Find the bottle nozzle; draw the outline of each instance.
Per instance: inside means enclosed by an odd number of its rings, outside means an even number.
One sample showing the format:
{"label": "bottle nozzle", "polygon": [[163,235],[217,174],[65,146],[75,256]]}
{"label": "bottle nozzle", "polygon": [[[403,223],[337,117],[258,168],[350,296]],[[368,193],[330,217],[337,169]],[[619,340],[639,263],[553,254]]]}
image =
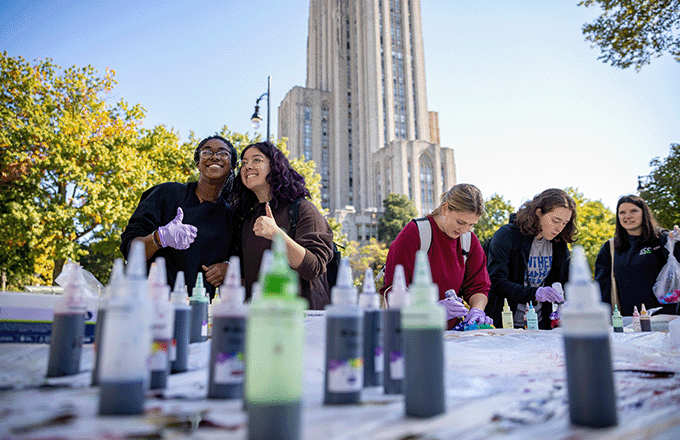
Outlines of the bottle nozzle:
{"label": "bottle nozzle", "polygon": [[391,308],[403,308],[411,305],[410,294],[406,287],[405,276],[403,266],[399,264],[395,266],[395,270],[394,274],[392,287],[389,292],[389,298],[388,303]]}
{"label": "bottle nozzle", "polygon": [[222,285],[222,292],[225,296],[224,301],[227,302],[242,304],[245,300],[245,288],[241,285],[240,268],[240,260],[238,256],[232,256],[229,261],[228,269]]}
{"label": "bottle nozzle", "polygon": [[504,298],[504,300],[503,311],[506,312],[510,311],[510,309],[507,298]]}
{"label": "bottle nozzle", "polygon": [[151,268],[149,278],[151,295],[154,300],[163,300],[167,301],[169,298],[169,292],[170,288],[167,284],[166,269],[166,263],[164,257],[157,257]]}
{"label": "bottle nozzle", "polygon": [[437,298],[438,298],[437,287],[432,281],[431,274],[426,252],[422,250],[419,250],[416,255],[413,281],[410,287],[410,290],[413,296],[414,303],[422,303],[431,304],[435,303]]}
{"label": "bottle nozzle", "polygon": [[364,280],[363,285],[363,289],[359,297],[359,306],[363,308],[377,309],[380,308],[380,298],[376,290],[373,272],[369,266],[365,272]]}
{"label": "bottle nozzle", "polygon": [[178,271],[177,273],[173,291],[177,291],[178,292],[185,288],[185,279],[184,272],[182,271]]}
{"label": "bottle nozzle", "polygon": [[357,293],[355,288],[354,288],[350,263],[347,258],[342,258],[340,264],[336,285],[331,290],[331,298],[332,304],[336,305],[340,304],[349,305],[347,304],[356,305],[357,303]]}
{"label": "bottle nozzle", "polygon": [[127,277],[133,279],[139,279],[141,278],[146,279],[146,267],[145,246],[142,241],[133,241],[131,245],[126,272]]}

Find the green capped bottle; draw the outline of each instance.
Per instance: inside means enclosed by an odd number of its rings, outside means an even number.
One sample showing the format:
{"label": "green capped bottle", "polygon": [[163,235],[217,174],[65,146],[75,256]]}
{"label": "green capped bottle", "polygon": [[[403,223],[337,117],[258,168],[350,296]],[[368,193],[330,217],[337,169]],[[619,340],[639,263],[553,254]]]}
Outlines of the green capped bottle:
{"label": "green capped bottle", "polygon": [[438,296],[438,288],[432,281],[431,274],[426,252],[421,250],[416,255],[413,281],[410,287],[413,304],[402,309],[402,331],[405,366],[405,403],[406,415],[416,417],[431,417],[445,412],[444,357],[443,333],[446,325],[445,309],[436,303]]}
{"label": "green capped bottle", "polygon": [[301,416],[303,391],[304,337],[304,311],[307,307],[307,300],[298,296],[299,284],[297,273],[290,268],[286,254],[286,246],[283,236],[277,235],[272,246],[274,259],[270,269],[264,275],[262,286],[262,296],[251,303],[247,320],[246,341],[246,366],[245,397],[248,416],[248,439],[299,439],[301,435]]}

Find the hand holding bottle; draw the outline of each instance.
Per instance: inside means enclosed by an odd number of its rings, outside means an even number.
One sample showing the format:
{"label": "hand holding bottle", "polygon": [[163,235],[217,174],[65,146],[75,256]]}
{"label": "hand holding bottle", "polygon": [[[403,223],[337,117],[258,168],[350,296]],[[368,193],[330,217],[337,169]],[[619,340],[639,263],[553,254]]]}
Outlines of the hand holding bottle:
{"label": "hand holding bottle", "polygon": [[543,286],[538,288],[536,292],[535,297],[537,301],[542,302],[560,303],[564,302],[564,297],[559,291],[552,287],[547,286]]}
{"label": "hand holding bottle", "polygon": [[192,225],[182,223],[184,214],[182,209],[178,206],[176,217],[166,225],[158,228],[158,235],[161,247],[171,247],[180,250],[188,249],[193,242],[197,234],[197,228]]}
{"label": "hand holding bottle", "polygon": [[438,302],[440,304],[446,309],[446,319],[449,320],[465,316],[468,312],[468,310],[460,300],[452,298],[447,298]]}
{"label": "hand holding bottle", "polygon": [[492,318],[488,317],[483,310],[475,307],[472,307],[467,314],[463,323],[468,324],[475,323],[480,324],[493,325],[493,321]]}

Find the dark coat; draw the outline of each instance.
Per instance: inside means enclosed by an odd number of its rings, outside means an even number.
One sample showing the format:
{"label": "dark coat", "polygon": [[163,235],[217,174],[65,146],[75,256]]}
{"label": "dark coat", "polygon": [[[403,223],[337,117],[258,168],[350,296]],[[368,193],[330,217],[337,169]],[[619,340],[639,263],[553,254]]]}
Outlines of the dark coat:
{"label": "dark coat", "polygon": [[[524,285],[527,263],[534,237],[522,234],[519,228],[513,221],[514,215],[510,223],[501,227],[494,235],[488,245],[487,266],[492,285],[489,294],[489,301],[486,308],[486,312],[494,321],[496,327],[502,327],[501,315],[505,297],[514,315],[518,304],[536,300],[535,295],[538,288]],[[568,281],[570,256],[566,242],[553,240],[553,256],[551,269],[543,284],[549,286],[555,282],[560,282],[564,285]],[[550,329],[550,314],[552,310],[551,303],[544,303],[539,318],[539,329]]]}

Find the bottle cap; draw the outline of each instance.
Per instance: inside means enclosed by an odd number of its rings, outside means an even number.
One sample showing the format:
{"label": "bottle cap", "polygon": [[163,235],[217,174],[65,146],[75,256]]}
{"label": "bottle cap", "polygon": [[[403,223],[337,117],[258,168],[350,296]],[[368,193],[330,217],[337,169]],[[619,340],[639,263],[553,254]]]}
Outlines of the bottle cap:
{"label": "bottle cap", "polygon": [[188,308],[188,295],[185,283],[184,271],[177,271],[176,278],[174,288],[171,294],[171,301],[177,309],[179,305],[179,307]]}
{"label": "bottle cap", "polygon": [[365,272],[364,280],[363,284],[363,288],[358,300],[359,306],[364,309],[380,309],[380,296],[376,290],[373,272],[369,266]]}
{"label": "bottle cap", "polygon": [[166,263],[164,257],[157,257],[149,272],[150,294],[153,301],[169,301],[170,287],[167,283],[166,270]]}
{"label": "bottle cap", "polygon": [[510,312],[511,310],[509,306],[507,298],[504,298],[504,301],[503,312]]}
{"label": "bottle cap", "polygon": [[438,288],[432,281],[431,274],[426,252],[420,249],[416,254],[416,259],[415,264],[413,281],[410,287],[410,291],[412,295],[414,305],[421,304],[435,304],[438,298]]}
{"label": "bottle cap", "polygon": [[642,303],[640,312],[640,316],[643,317],[648,317],[648,313],[644,303]]}
{"label": "bottle cap", "polygon": [[211,302],[211,305],[217,305],[222,303],[222,301],[219,287],[216,287],[215,289],[214,296]]}
{"label": "bottle cap", "polygon": [[229,261],[229,266],[223,282],[221,291],[223,296],[222,302],[231,304],[242,305],[245,300],[245,288],[241,285],[240,266],[240,260],[238,256],[232,256]]}
{"label": "bottle cap", "polygon": [[202,272],[198,272],[197,274],[195,286],[193,287],[192,292],[190,299],[191,302],[210,302],[207,296],[207,291],[203,283],[203,276]]}
{"label": "bottle cap", "polygon": [[403,266],[399,264],[395,268],[392,287],[389,292],[388,299],[389,297],[388,303],[390,308],[403,308],[411,305],[411,296],[408,290],[407,291]]}
{"label": "bottle cap", "polygon": [[129,279],[142,279],[146,280],[147,276],[146,269],[145,244],[141,241],[133,241],[131,245],[129,256],[126,268],[126,277]]}
{"label": "bottle cap", "polygon": [[350,264],[348,258],[341,258],[336,284],[331,290],[331,301],[333,305],[357,305],[357,292],[353,284],[352,274]]}
{"label": "bottle cap", "polygon": [[282,299],[297,299],[299,289],[297,272],[291,269],[288,261],[285,240],[281,234],[277,234],[274,238],[273,246],[272,250],[273,254],[273,260],[271,268],[265,273],[262,285],[262,291],[263,297],[271,296],[275,296]]}

